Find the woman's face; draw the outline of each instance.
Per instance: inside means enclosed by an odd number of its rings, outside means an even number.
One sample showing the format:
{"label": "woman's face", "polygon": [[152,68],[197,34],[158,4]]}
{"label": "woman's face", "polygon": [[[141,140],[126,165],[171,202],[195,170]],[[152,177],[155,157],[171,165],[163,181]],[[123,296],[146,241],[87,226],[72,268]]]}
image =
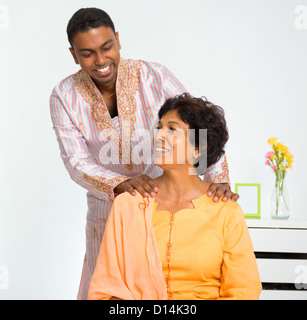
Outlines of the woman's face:
{"label": "woman's face", "polygon": [[189,167],[193,166],[194,157],[198,155],[198,151],[191,142],[189,129],[189,125],[181,120],[176,110],[172,110],[163,115],[163,116],[159,122],[154,139],[154,163],[162,168],[178,165],[184,165]]}

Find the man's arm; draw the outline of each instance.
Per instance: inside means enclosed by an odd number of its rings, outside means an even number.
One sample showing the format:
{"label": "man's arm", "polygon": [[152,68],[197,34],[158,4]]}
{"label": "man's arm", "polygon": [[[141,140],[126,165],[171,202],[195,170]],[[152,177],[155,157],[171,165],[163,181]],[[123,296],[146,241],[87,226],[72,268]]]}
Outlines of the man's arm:
{"label": "man's arm", "polygon": [[229,199],[233,201],[238,201],[239,195],[231,191],[230,187],[229,170],[226,155],[224,154],[217,163],[209,167],[206,172],[204,176],[204,181],[210,184],[207,194],[210,198],[214,193],[213,201],[218,201],[222,196],[224,201],[228,201]]}
{"label": "man's arm", "polygon": [[64,100],[58,91],[55,88],[50,98],[50,109],[53,126],[56,134],[64,164],[72,179],[81,186],[99,198],[111,201],[114,199],[114,194],[113,190],[117,185],[130,178],[105,169],[103,166],[97,164],[92,157],[89,151],[85,140],[81,132],[76,127],[71,120],[65,109],[65,104]]}

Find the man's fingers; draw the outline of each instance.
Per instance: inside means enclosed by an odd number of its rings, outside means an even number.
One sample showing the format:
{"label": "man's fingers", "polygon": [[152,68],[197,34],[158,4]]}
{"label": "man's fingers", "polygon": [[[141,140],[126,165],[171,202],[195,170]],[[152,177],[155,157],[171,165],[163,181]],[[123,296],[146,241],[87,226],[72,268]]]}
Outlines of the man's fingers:
{"label": "man's fingers", "polygon": [[156,186],[155,184],[150,183],[150,181],[143,176],[136,178],[129,181],[130,186],[134,188],[137,191],[144,197],[146,197],[150,196],[154,197],[156,196],[156,192],[154,191]]}
{"label": "man's fingers", "polygon": [[225,190],[222,188],[217,188],[217,189],[214,195],[213,200],[213,201],[217,201],[225,194]]}
{"label": "man's fingers", "polygon": [[146,175],[142,175],[135,179],[136,184],[137,182],[138,184],[137,189],[144,197],[148,197],[150,195],[151,197],[155,197],[159,189],[155,182],[149,177]]}
{"label": "man's fingers", "polygon": [[136,194],[134,187],[132,187],[132,185],[127,182],[126,187],[125,186],[126,191],[130,193],[131,195],[135,196]]}
{"label": "man's fingers", "polygon": [[137,191],[142,195],[146,197],[150,196],[149,195],[147,192],[137,180],[138,179],[132,179],[128,181],[126,187],[126,191],[133,195],[136,195],[136,191]]}
{"label": "man's fingers", "polygon": [[233,195],[232,191],[230,190],[226,190],[226,192],[221,196],[223,196],[222,200],[224,201],[228,201]]}
{"label": "man's fingers", "polygon": [[230,199],[235,202],[239,199],[240,196],[238,194],[234,193],[233,194]]}
{"label": "man's fingers", "polygon": [[[231,200],[235,202],[236,201],[239,199],[239,195],[235,193],[232,192],[228,183],[221,183],[217,184],[212,184],[210,185],[208,190],[207,193],[208,196],[212,196],[212,194],[214,194],[213,201],[216,202],[221,198],[223,199],[221,200],[227,202],[225,201]],[[211,194],[211,195],[208,194],[212,193]]]}
{"label": "man's fingers", "polygon": [[210,198],[216,191],[217,187],[217,185],[215,184],[211,184],[208,189],[207,194]]}
{"label": "man's fingers", "polygon": [[151,192],[157,193],[159,191],[159,187],[158,186],[153,180],[154,179],[152,179],[146,175],[144,175],[140,177],[144,179],[143,180],[148,184],[148,187],[146,189]]}

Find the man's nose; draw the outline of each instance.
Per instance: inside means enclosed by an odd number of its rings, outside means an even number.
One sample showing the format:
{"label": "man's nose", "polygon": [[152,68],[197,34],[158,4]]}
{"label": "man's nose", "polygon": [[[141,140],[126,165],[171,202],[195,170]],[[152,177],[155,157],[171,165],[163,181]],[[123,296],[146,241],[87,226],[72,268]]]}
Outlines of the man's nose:
{"label": "man's nose", "polygon": [[95,62],[97,66],[102,66],[104,65],[106,60],[105,56],[101,53],[98,53],[96,56],[96,60]]}

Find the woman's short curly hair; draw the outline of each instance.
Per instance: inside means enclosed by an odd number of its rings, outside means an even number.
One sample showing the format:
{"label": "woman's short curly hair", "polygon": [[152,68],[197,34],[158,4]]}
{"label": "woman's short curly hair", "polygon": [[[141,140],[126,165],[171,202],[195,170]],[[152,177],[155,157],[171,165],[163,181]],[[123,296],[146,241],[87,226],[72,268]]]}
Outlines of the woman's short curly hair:
{"label": "woman's short curly hair", "polygon": [[[198,174],[204,174],[207,168],[216,163],[225,152],[224,147],[229,138],[228,131],[225,118],[225,114],[222,108],[210,102],[205,98],[196,98],[187,93],[167,99],[158,112],[159,120],[168,112],[175,109],[182,121],[189,125],[189,128],[195,130],[195,141],[191,141],[199,151],[200,154],[195,165]],[[204,141],[200,141],[200,134],[199,136],[200,129],[207,129],[207,145]],[[205,168],[201,165],[205,163]]]}

